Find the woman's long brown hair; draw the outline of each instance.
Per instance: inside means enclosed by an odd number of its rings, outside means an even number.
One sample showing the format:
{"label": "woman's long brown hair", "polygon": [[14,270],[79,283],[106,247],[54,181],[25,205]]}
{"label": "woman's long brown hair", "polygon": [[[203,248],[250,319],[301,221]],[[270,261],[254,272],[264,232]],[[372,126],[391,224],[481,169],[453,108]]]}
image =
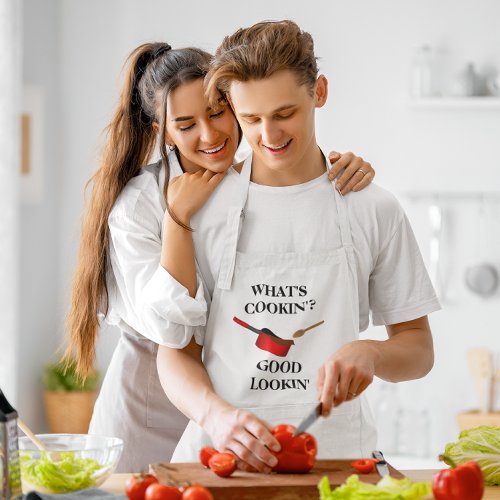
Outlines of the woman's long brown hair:
{"label": "woman's long brown hair", "polygon": [[[107,316],[109,305],[107,274],[110,268],[109,253],[109,235],[108,218],[115,202],[126,185],[149,161],[154,150],[157,136],[153,123],[159,124],[159,137],[165,137],[166,125],[166,103],[168,94],[183,83],[205,76],[211,55],[199,49],[191,48],[172,50],[166,43],[148,43],[137,48],[127,57],[125,83],[113,118],[107,129],[107,139],[103,152],[100,167],[87,183],[86,190],[91,184],[92,190],[82,225],[79,254],[73,281],[70,308],[66,323],[70,340],[64,356],[66,363],[76,358],[77,373],[84,379],[94,367],[96,342],[99,330],[99,312]],[[166,174],[164,194],[165,200],[170,174],[165,141],[160,140],[160,151]]]}

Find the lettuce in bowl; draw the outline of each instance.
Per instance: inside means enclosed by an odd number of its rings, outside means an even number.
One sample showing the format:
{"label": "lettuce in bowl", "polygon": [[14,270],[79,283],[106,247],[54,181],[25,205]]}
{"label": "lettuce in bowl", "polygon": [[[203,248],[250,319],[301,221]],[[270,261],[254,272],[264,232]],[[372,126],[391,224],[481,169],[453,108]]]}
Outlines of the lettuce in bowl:
{"label": "lettuce in bowl", "polygon": [[44,453],[39,459],[34,459],[25,454],[21,454],[21,474],[23,482],[33,486],[34,489],[39,489],[46,492],[59,493],[75,491],[91,487],[96,485],[96,475],[100,477],[103,466],[93,459],[89,458],[75,458],[74,452],[60,452],[58,453]]}

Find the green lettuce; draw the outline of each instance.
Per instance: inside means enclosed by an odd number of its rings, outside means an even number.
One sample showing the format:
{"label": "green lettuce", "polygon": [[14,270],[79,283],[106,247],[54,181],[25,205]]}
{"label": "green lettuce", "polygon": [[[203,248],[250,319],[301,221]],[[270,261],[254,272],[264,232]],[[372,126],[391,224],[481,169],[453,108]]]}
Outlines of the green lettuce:
{"label": "green lettuce", "polygon": [[39,459],[35,460],[25,454],[21,456],[21,473],[22,479],[36,487],[42,487],[57,493],[74,491],[94,486],[96,482],[92,474],[103,467],[96,460],[88,458],[82,459],[75,458],[74,452],[57,452],[57,461],[52,460],[51,453],[45,454]]}
{"label": "green lettuce", "polygon": [[318,486],[321,500],[415,500],[427,497],[431,494],[432,488],[430,482],[412,482],[409,478],[397,479],[387,476],[381,479],[376,485],[365,483],[360,481],[358,475],[353,474],[347,478],[346,482],[332,491],[327,476],[323,477]]}
{"label": "green lettuce", "polygon": [[465,462],[472,461],[476,461],[482,470],[486,485],[500,485],[500,427],[482,426],[465,430],[460,433],[459,440],[455,443],[447,443],[444,454],[440,457],[445,463],[453,467]]}

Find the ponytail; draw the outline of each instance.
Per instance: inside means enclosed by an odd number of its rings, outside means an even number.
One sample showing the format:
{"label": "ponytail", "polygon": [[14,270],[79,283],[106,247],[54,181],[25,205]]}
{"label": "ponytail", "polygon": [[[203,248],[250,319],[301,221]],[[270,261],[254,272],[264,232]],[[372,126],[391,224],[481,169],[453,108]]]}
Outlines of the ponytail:
{"label": "ponytail", "polygon": [[109,299],[106,278],[110,268],[109,255],[109,236],[108,217],[119,195],[129,181],[138,174],[151,158],[158,134],[153,125],[159,124],[160,150],[165,176],[164,196],[169,212],[180,223],[170,209],[167,198],[167,192],[170,175],[170,168],[164,139],[166,131],[166,106],[168,95],[181,84],[205,77],[212,55],[200,49],[190,48],[171,50],[170,45],[163,43],[143,44],[133,51],[127,60],[126,80],[115,115],[107,129],[107,142],[104,149],[100,168],[86,186],[92,185],[90,200],[83,220],[79,255],[73,282],[70,309],[67,321],[69,343],[64,356],[67,366],[76,356],[76,371],[83,379],[92,370],[95,358],[95,349],[99,326],[98,313],[108,313]]}
{"label": "ponytail", "polygon": [[154,114],[148,114],[143,105],[139,88],[139,82],[150,61],[160,53],[170,49],[169,44],[145,44],[134,50],[127,59],[126,78],[117,109],[107,129],[107,139],[102,156],[100,167],[86,185],[86,189],[92,184],[90,200],[83,220],[79,253],[72,288],[70,310],[66,324],[70,342],[63,357],[67,364],[75,355],[77,372],[83,379],[92,371],[95,359],[95,348],[99,327],[98,313],[102,312],[106,315],[108,311],[109,301],[106,276],[109,265],[109,235],[108,218],[116,200],[128,181],[137,175],[150,158],[156,141],[156,133],[153,127]]}

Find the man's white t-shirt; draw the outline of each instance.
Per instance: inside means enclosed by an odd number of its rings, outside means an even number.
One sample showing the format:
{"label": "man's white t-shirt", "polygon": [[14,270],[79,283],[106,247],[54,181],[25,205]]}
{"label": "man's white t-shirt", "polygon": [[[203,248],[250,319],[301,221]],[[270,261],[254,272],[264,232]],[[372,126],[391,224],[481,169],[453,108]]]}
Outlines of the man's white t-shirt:
{"label": "man's white t-shirt", "polygon": [[[357,264],[359,304],[359,331],[367,329],[371,310],[373,325],[386,325],[412,320],[438,310],[440,306],[427,273],[411,227],[401,207],[393,195],[378,186],[372,184],[363,190],[345,197]],[[325,174],[304,184],[285,187],[273,187],[250,183],[245,215],[237,250],[244,253],[284,253],[291,252],[304,253],[330,250],[341,247],[333,185]]]}

